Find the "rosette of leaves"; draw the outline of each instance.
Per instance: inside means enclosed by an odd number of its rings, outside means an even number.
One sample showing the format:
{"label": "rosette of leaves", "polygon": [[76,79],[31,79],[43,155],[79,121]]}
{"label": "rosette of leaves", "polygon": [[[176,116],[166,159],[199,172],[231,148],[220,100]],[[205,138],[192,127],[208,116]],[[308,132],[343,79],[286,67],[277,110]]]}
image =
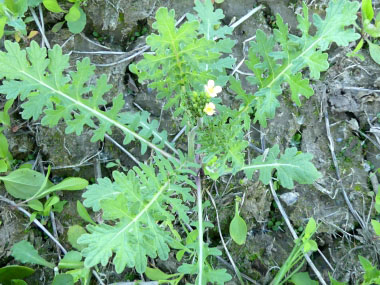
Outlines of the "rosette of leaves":
{"label": "rosette of leaves", "polygon": [[311,35],[310,30],[312,25],[309,21],[308,7],[303,3],[303,15],[297,15],[298,27],[302,36],[289,34],[287,25],[279,14],[276,15],[276,23],[279,28],[274,30],[274,35],[269,36],[260,29],[256,30],[256,40],[250,43],[249,59],[245,62],[248,68],[252,70],[254,75],[247,78],[251,84],[258,86],[258,90],[255,94],[255,99],[250,106],[254,106],[254,122],[258,121],[263,127],[267,125],[267,119],[274,117],[276,109],[280,104],[277,98],[283,91],[283,83],[287,83],[290,88],[292,101],[299,106],[301,105],[300,96],[308,98],[314,94],[308,79],[302,75],[301,71],[308,67],[310,78],[318,80],[321,72],[326,71],[329,67],[327,50],[332,42],[339,46],[346,46],[360,37],[351,26],[355,23],[359,6],[359,2],[344,0],[331,0],[326,11],[326,15],[323,20],[317,13],[312,17],[316,32]]}
{"label": "rosette of leaves", "polygon": [[138,75],[140,82],[148,81],[150,88],[158,90],[157,97],[161,99],[166,98],[167,102],[164,108],[175,107],[175,117],[184,112],[181,104],[195,91],[203,91],[204,87],[208,80],[214,79],[217,85],[224,86],[228,79],[225,72],[225,68],[231,68],[235,60],[229,57],[222,57],[223,53],[230,53],[235,42],[224,37],[232,32],[232,28],[225,27],[217,28],[221,24],[220,19],[225,18],[221,9],[215,10],[210,0],[206,0],[203,4],[197,0],[195,9],[199,15],[187,15],[189,20],[176,29],[175,12],[162,7],[156,12],[156,21],[152,27],[159,33],[148,36],[146,42],[155,54],[144,54],[144,58],[135,65],[130,65],[130,70]]}

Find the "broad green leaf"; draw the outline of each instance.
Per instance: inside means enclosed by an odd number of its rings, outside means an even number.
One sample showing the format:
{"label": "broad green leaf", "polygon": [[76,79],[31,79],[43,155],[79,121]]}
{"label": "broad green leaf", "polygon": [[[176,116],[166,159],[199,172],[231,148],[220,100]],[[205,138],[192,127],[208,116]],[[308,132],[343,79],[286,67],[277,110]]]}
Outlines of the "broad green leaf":
{"label": "broad green leaf", "polygon": [[147,267],[145,273],[145,274],[150,280],[157,281],[164,280],[168,280],[174,276],[178,275],[176,274],[167,274],[162,271],[161,270],[157,268],[153,268]]}
{"label": "broad green leaf", "polygon": [[361,8],[363,20],[367,20],[371,21],[373,19],[374,15],[374,11],[372,5],[372,0],[362,0]]}
{"label": "broad green leaf", "polygon": [[96,224],[92,219],[85,207],[82,204],[78,199],[76,206],[77,204],[77,211],[80,217],[85,221],[94,225]]}
{"label": "broad green leaf", "polygon": [[44,205],[38,200],[32,200],[27,203],[28,207],[29,207],[34,210],[37,211],[43,211],[44,209]]}
{"label": "broad green leaf", "polygon": [[45,179],[44,175],[34,170],[28,169],[22,168],[24,169],[19,169],[12,171],[9,175],[0,177],[0,180],[3,181],[6,189],[9,194],[16,198],[24,199],[28,199],[34,196],[39,190]]}
{"label": "broad green leaf", "polygon": [[79,8],[79,1],[78,4],[73,5],[69,10],[69,13],[65,15],[65,20],[69,22],[73,22],[78,21],[81,15]]}
{"label": "broad green leaf", "polygon": [[83,250],[85,247],[84,245],[80,244],[78,244],[78,238],[87,233],[85,229],[82,227],[78,225],[72,225],[74,226],[70,226],[67,234],[68,236],[68,240],[73,247],[79,250]]}
{"label": "broad green leaf", "polygon": [[262,182],[267,185],[271,179],[273,170],[277,169],[277,177],[280,184],[284,187],[290,189],[294,189],[294,180],[301,184],[312,184],[316,179],[320,178],[321,175],[310,161],[313,157],[311,154],[299,153],[296,148],[289,148],[285,150],[285,153],[278,158],[280,152],[278,144],[270,149],[267,156],[265,158],[262,154],[252,161],[251,165],[244,166],[243,169],[250,180],[255,170],[260,170],[260,175],[259,177]]}
{"label": "broad green leaf", "polygon": [[236,196],[235,201],[235,213],[234,217],[231,222],[229,228],[230,235],[233,240],[239,245],[241,245],[245,243],[247,235],[247,226],[244,220],[240,217],[239,212],[239,203],[241,200],[241,198]]}
{"label": "broad green leaf", "polygon": [[369,46],[370,55],[371,57],[376,63],[380,65],[380,46],[371,42],[367,40],[367,42]]}
{"label": "broad green leaf", "polygon": [[13,246],[11,250],[11,255],[17,260],[23,263],[28,263],[41,265],[52,269],[56,266],[54,264],[47,261],[40,256],[37,251],[33,246],[33,245],[28,242],[24,240],[13,245]]}
{"label": "broad green leaf", "polygon": [[50,193],[63,190],[68,191],[74,191],[81,190],[87,187],[88,183],[88,181],[82,178],[70,177],[69,178],[65,178],[64,180],[57,184],[50,187],[47,187],[42,190],[35,198],[38,199],[45,196]]}
{"label": "broad green leaf", "polygon": [[64,11],[59,5],[57,1],[58,0],[43,0],[43,4],[45,7],[47,9],[52,12],[57,13],[64,12]]}
{"label": "broad green leaf", "polygon": [[74,281],[73,277],[69,274],[59,274],[55,276],[53,281],[52,284],[53,285],[74,285]]}
{"label": "broad green leaf", "polygon": [[77,9],[78,9],[80,13],[80,17],[77,20],[73,21],[68,21],[67,24],[70,31],[71,32],[75,34],[82,32],[86,24],[86,15],[82,9],[83,8],[78,7]]}
{"label": "broad green leaf", "polygon": [[380,236],[380,223],[376,220],[372,219],[371,222],[372,225],[375,232],[377,236]]}
{"label": "broad green leaf", "polygon": [[308,273],[306,272],[301,272],[294,274],[289,281],[296,285],[317,285],[320,284],[316,281],[311,279]]}
{"label": "broad green leaf", "polygon": [[59,262],[58,267],[58,268],[63,269],[74,269],[83,268],[82,256],[80,253],[81,252],[74,251],[70,251],[66,253],[63,259]]}
{"label": "broad green leaf", "polygon": [[246,239],[247,233],[247,226],[245,222],[239,215],[235,215],[232,221],[231,221],[229,229],[231,238],[239,245],[240,245],[244,244]]}
{"label": "broad green leaf", "polygon": [[16,265],[11,265],[0,268],[0,283],[6,285],[11,284],[11,280],[18,279],[23,279],[28,277],[32,275],[35,271],[34,269],[24,266]]}

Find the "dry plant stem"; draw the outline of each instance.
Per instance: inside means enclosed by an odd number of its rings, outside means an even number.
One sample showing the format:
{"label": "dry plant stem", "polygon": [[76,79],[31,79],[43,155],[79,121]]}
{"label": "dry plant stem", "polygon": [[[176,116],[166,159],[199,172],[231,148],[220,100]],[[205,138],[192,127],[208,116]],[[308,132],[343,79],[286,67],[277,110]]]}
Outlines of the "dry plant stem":
{"label": "dry plant stem", "polygon": [[[146,45],[144,46],[143,46],[141,50],[133,54],[132,55],[115,62],[111,63],[103,64],[95,64],[95,66],[103,67],[107,67],[117,65],[126,61],[132,60],[134,58],[148,50],[150,47]],[[185,14],[176,22],[176,26],[185,18],[186,14]]]}
{"label": "dry plant stem", "polygon": [[231,25],[230,26],[230,27],[235,28],[241,24],[254,14],[263,8],[262,4],[261,6],[260,4],[259,6],[255,8],[250,11],[245,15],[242,17],[237,21]]}
{"label": "dry plant stem", "polygon": [[174,144],[182,135],[185,131],[186,130],[186,126],[184,126],[176,136],[175,136],[171,142],[172,143]]}
{"label": "dry plant stem", "polygon": [[[38,6],[39,13],[41,24],[42,30],[44,34],[45,32],[44,19],[43,15],[43,11],[40,3]],[[42,37],[41,42],[41,46],[44,47],[44,40]]]}
{"label": "dry plant stem", "polygon": [[100,44],[92,40],[87,37],[82,33],[80,33],[80,36],[84,39],[93,44],[96,46],[100,47],[104,49],[110,50],[112,49],[108,47]]}
{"label": "dry plant stem", "polygon": [[215,201],[212,196],[206,188],[206,191],[214,207],[216,214],[216,218],[219,235],[223,246],[228,257],[232,265],[232,267],[240,282],[244,285],[244,284],[241,279],[241,274],[239,270],[236,266],[234,261],[225,243],[220,227],[220,222],[219,218],[218,211]]}
{"label": "dry plant stem", "polygon": [[[38,227],[51,239],[53,240],[62,251],[65,255],[67,253],[66,249],[62,246],[60,242],[36,219],[34,219],[33,222]],[[17,205],[16,203],[0,195],[0,200],[1,200],[7,203],[16,208],[30,218],[31,216],[31,214],[23,208],[18,206]]]}
{"label": "dry plant stem", "polygon": [[[271,179],[269,184],[272,195],[289,229],[294,239],[294,240],[298,239],[298,236],[293,227],[277,195],[277,194],[274,189],[272,179]],[[310,258],[308,254],[304,254],[304,256],[309,265],[312,269],[316,275],[322,285],[327,285],[318,269],[316,267]]]}
{"label": "dry plant stem", "polygon": [[36,14],[33,8],[29,7],[29,9],[36,24],[41,34],[43,41],[44,41],[47,48],[50,49],[51,47],[48,40],[47,39],[45,35],[44,30],[40,23]]}
{"label": "dry plant stem", "polygon": [[330,126],[327,108],[327,101],[326,92],[324,89],[322,97],[323,107],[323,112],[325,120],[326,129],[327,135],[329,142],[329,146],[333,161],[334,166],[336,171],[336,175],[340,185],[343,195],[345,201],[348,206],[350,211],[354,217],[359,223],[363,230],[366,230],[367,228],[366,224],[353,207],[348,197],[344,187],[341,179],[339,166],[336,157],[334,147],[334,143],[331,135]]}
{"label": "dry plant stem", "polygon": [[105,138],[111,142],[116,146],[130,158],[138,165],[139,165],[142,163],[136,158],[128,151],[121,145],[117,142],[110,136],[107,134],[105,134]]}
{"label": "dry plant stem", "polygon": [[[68,253],[67,252],[67,251],[63,246],[47,229],[36,219],[34,219],[33,222],[38,227],[61,249],[64,254]],[[18,206],[17,205],[16,203],[11,200],[8,199],[1,195],[0,196],[0,200],[1,200],[7,203],[16,208],[30,218],[31,216],[31,214],[23,208]],[[94,276],[99,282],[99,284],[104,285],[105,285],[95,270],[92,270],[92,272]]]}

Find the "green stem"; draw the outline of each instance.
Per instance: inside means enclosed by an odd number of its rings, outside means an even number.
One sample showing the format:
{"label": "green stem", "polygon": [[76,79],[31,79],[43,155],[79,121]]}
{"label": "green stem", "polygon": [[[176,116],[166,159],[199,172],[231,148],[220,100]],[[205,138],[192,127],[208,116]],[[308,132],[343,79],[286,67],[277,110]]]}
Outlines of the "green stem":
{"label": "green stem", "polygon": [[272,282],[271,281],[270,285],[279,285],[281,281],[289,270],[291,269],[292,265],[294,260],[298,258],[299,254],[302,250],[302,247],[298,244],[296,244],[291,253],[285,262],[281,267],[279,271],[276,275]]}

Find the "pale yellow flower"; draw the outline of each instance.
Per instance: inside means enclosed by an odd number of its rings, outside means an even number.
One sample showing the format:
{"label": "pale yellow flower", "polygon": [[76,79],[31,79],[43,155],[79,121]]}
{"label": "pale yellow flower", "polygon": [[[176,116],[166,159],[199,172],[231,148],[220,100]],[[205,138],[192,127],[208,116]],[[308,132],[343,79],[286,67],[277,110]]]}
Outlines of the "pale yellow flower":
{"label": "pale yellow flower", "polygon": [[211,102],[210,102],[206,104],[203,110],[207,115],[212,116],[215,112],[215,104]]}
{"label": "pale yellow flower", "polygon": [[216,97],[218,93],[220,93],[222,90],[221,86],[215,86],[215,84],[214,80],[209,80],[207,85],[204,85],[205,92],[206,92],[209,97]]}

